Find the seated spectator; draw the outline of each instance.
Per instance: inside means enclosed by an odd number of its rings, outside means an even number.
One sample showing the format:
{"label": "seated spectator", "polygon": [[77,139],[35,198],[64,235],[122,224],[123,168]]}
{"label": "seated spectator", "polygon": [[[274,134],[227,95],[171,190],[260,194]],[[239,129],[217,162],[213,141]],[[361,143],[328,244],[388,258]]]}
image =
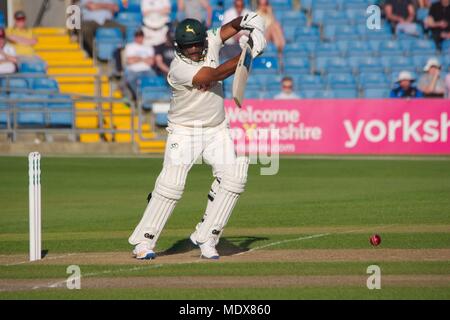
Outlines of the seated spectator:
{"label": "seated spectator", "polygon": [[258,0],[257,5],[257,12],[265,21],[266,33],[265,35],[268,42],[270,41],[274,43],[277,48],[280,59],[286,43],[282,28],[280,24],[276,19],[274,15],[272,7],[270,5],[268,0]]}
{"label": "seated spectator", "polygon": [[419,26],[413,21],[415,21],[416,11],[413,4],[412,0],[386,0],[384,8],[386,18],[390,23],[393,30],[396,34],[403,33],[414,35],[419,35],[418,30]]}
{"label": "seated spectator", "polygon": [[12,74],[16,72],[17,59],[15,50],[13,46],[7,43],[6,38],[5,30],[0,28],[0,75]]}
{"label": "seated spectator", "polygon": [[396,87],[391,90],[390,97],[393,98],[419,98],[423,97],[423,93],[411,84],[416,80],[411,73],[407,71],[402,71],[399,75],[398,79],[396,83]]}
{"label": "seated spectator", "polygon": [[82,11],[82,17],[81,32],[85,49],[92,58],[93,54],[93,44],[96,31],[99,27],[114,28],[119,28],[123,34],[125,34],[126,28],[113,20],[115,12],[118,12],[119,8],[116,0],[80,0],[80,4]]}
{"label": "seated spectator", "polygon": [[[189,18],[195,19],[202,22],[209,28],[212,24],[212,14],[213,10],[208,0],[177,0],[178,13],[183,15],[181,17],[177,17],[180,21],[184,19]],[[206,13],[206,20],[205,17],[204,10]]]}
{"label": "seated spectator", "polygon": [[166,36],[166,42],[158,46],[154,47],[155,53],[155,66],[154,68],[158,74],[158,75],[163,76],[167,76],[169,69],[171,63],[175,56],[175,51],[172,38],[169,31]]}
{"label": "seated spectator", "polygon": [[300,97],[293,92],[294,87],[294,83],[292,78],[290,77],[284,77],[281,82],[281,92],[274,97],[274,99],[281,100],[295,99],[299,99]]}
{"label": "seated spectator", "polygon": [[439,49],[441,49],[441,45],[443,40],[450,39],[450,0],[440,0],[440,2],[433,3],[430,9],[429,14],[425,21],[425,27],[431,30],[433,38],[435,42]]}
{"label": "seated spectator", "polygon": [[14,26],[6,31],[7,35],[7,39],[12,43],[18,56],[34,56],[34,51],[33,46],[37,44],[37,38],[33,34],[32,29],[27,28],[26,21],[26,14],[22,11],[17,11],[14,15]]}
{"label": "seated spectator", "polygon": [[126,63],[125,74],[125,81],[132,91],[133,98],[136,98],[137,89],[139,80],[143,77],[152,77],[157,75],[152,68],[154,65],[154,51],[153,47],[145,46],[144,43],[144,34],[142,30],[135,31],[134,42],[129,44],[125,48],[125,59]]}
{"label": "seated spectator", "polygon": [[443,98],[445,93],[445,84],[443,80],[440,75],[441,66],[438,60],[434,58],[430,58],[424,68],[425,74],[423,74],[419,80],[419,89],[424,93],[425,97],[432,98]]}
{"label": "seated spectator", "polygon": [[[226,41],[225,46],[221,51],[222,59],[226,60],[230,59],[235,56],[238,55],[241,50],[239,44],[239,40],[241,36],[249,33],[245,31],[242,31]],[[244,0],[234,0],[234,6],[225,11],[223,20],[222,22],[222,26],[230,22],[234,19],[240,16],[243,16],[251,11],[245,8],[245,4]]]}
{"label": "seated spectator", "polygon": [[155,47],[164,44],[166,41],[166,35],[169,30],[168,23],[170,22],[171,4],[169,0],[142,0],[141,5],[141,9],[143,17],[144,26],[143,30],[145,35],[145,39],[144,41],[145,45],[151,46]]}

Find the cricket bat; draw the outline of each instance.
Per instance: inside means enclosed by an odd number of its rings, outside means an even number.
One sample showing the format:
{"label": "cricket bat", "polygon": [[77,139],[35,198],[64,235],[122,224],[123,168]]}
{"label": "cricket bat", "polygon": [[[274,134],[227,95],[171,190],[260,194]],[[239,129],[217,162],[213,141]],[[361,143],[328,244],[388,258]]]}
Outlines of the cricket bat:
{"label": "cricket bat", "polygon": [[232,92],[233,98],[238,107],[241,108],[243,103],[247,81],[251,70],[253,59],[250,45],[247,43],[244,48],[241,54],[236,70],[233,82]]}

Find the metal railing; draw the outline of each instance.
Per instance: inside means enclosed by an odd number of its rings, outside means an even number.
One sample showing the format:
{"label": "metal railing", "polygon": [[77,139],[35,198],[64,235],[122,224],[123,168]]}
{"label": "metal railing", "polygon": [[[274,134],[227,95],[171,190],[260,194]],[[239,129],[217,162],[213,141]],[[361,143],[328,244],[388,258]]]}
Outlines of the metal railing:
{"label": "metal railing", "polygon": [[[124,133],[130,135],[132,144],[136,147],[136,135],[137,133],[141,141],[151,141],[143,135],[144,116],[139,107],[132,102],[112,97],[113,85],[108,79],[109,93],[108,97],[103,97],[102,88],[102,75],[70,74],[61,74],[49,76],[41,74],[16,74],[1,77],[2,85],[0,88],[0,94],[5,93],[9,94],[14,93],[37,95],[49,95],[48,99],[42,99],[30,97],[18,98],[10,98],[9,95],[0,100],[1,104],[6,105],[6,108],[0,108],[0,115],[6,115],[6,125],[0,128],[0,134],[6,134],[10,137],[12,141],[16,141],[18,135],[25,132],[44,133],[65,133],[77,136],[84,133],[95,133],[103,137],[107,135],[112,135],[110,141],[114,143],[114,135]],[[60,77],[69,78],[84,77],[94,77],[95,95],[93,96],[71,93],[57,92],[53,90],[34,90],[26,88],[14,88],[10,86],[10,80],[16,78],[20,78],[28,80],[35,78],[57,78]],[[64,113],[71,112],[73,121],[72,126],[65,128],[55,128],[50,126],[50,113]],[[18,119],[18,114],[34,113],[44,113],[44,126],[23,126]],[[75,119],[81,119],[84,117],[97,117],[98,121],[98,127],[90,129],[76,128]],[[129,117],[130,124],[129,129],[117,129],[114,125],[114,117]],[[68,103],[69,99],[50,97],[50,96],[59,95],[70,96],[71,108],[58,108],[56,109],[48,107],[50,103]],[[113,108],[113,103],[126,103],[130,106],[127,112],[121,113]],[[95,104],[95,108],[84,108],[75,105],[78,103],[90,103]],[[41,105],[37,107],[27,106],[26,108],[20,107],[27,103]],[[79,82],[64,81],[63,84],[78,84]],[[138,120],[136,128],[134,119],[136,115]]]}

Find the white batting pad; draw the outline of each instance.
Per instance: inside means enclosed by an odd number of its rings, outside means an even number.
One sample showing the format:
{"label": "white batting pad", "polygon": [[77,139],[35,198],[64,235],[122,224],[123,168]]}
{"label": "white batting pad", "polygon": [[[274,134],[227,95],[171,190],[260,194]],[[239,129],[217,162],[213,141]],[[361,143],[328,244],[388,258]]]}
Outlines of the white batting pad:
{"label": "white batting pad", "polygon": [[163,228],[173,211],[178,201],[181,197],[183,192],[186,178],[190,166],[178,165],[166,165],[163,169],[157,180],[149,202],[142,218],[140,222],[129,239],[129,244],[136,245],[145,241],[150,245],[150,249],[154,248]]}
{"label": "white batting pad", "polygon": [[211,237],[218,238],[222,232],[228,221],[240,195],[244,191],[247,178],[247,174],[249,163],[249,159],[245,157],[240,157],[236,159],[236,163],[229,168],[221,181],[216,195],[207,214],[205,219],[197,231],[197,239],[199,243],[204,243]]}

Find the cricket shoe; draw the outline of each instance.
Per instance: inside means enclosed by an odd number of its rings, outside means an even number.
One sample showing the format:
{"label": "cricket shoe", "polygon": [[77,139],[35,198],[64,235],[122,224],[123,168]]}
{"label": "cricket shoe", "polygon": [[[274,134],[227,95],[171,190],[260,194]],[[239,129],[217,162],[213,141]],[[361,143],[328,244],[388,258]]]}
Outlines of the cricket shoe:
{"label": "cricket shoe", "polygon": [[141,260],[150,260],[156,258],[156,255],[154,251],[150,249],[148,244],[146,243],[141,243],[137,245],[133,251],[133,254],[136,259]]}
{"label": "cricket shoe", "polygon": [[199,245],[201,252],[201,258],[208,259],[212,259],[216,260],[219,259],[219,255],[215,247],[217,240],[213,238],[215,237],[210,237],[205,243],[199,244]]}

